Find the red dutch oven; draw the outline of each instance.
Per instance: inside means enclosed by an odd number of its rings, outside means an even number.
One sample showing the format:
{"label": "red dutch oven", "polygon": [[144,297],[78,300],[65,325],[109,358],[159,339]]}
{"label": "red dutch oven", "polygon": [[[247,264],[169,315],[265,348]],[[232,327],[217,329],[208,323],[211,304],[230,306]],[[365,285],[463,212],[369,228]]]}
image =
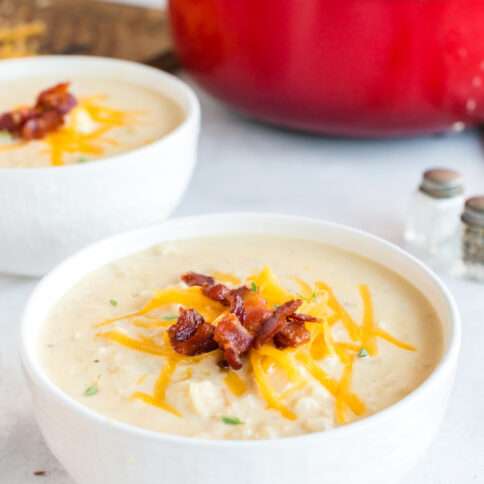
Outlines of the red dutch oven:
{"label": "red dutch oven", "polygon": [[176,48],[184,66],[207,91],[241,111],[268,122],[312,132],[363,137],[412,135],[445,131],[479,123],[484,115],[484,0],[168,0]]}

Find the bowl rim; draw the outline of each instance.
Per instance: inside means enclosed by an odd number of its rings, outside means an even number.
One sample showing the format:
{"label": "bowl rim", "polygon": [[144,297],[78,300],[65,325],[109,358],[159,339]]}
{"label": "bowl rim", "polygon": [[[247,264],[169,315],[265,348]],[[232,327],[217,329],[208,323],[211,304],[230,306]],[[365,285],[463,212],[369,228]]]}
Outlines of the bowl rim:
{"label": "bowl rim", "polygon": [[[71,164],[58,167],[50,166],[34,167],[30,168],[26,167],[13,168],[7,167],[0,167],[0,176],[3,174],[48,173],[53,175],[63,173],[67,170],[92,170],[113,163],[118,163],[124,159],[128,159],[134,155],[143,155],[144,151],[165,143],[174,138],[182,131],[189,129],[192,123],[197,123],[201,115],[200,103],[194,90],[185,82],[172,74],[154,67],[133,61],[99,56],[77,55],[40,55],[20,58],[0,60],[0,67],[7,72],[8,68],[24,64],[31,65],[34,70],[36,65],[63,63],[93,65],[93,66],[101,64],[112,67],[113,71],[121,69],[135,69],[139,71],[139,75],[156,75],[160,81],[160,86],[165,85],[175,87],[180,94],[169,96],[183,111],[183,119],[172,131],[145,145],[108,156],[96,159],[89,163]],[[0,76],[0,81],[5,80],[4,76]],[[113,82],[117,74],[113,72]],[[135,81],[131,82],[136,85]]]}
{"label": "bowl rim", "polygon": [[[461,319],[457,304],[453,296],[439,277],[422,262],[398,246],[380,237],[364,231],[341,224],[309,217],[272,213],[226,212],[175,218],[170,219],[160,224],[122,233],[102,240],[90,245],[71,256],[58,265],[39,282],[30,295],[21,318],[20,333],[20,357],[23,368],[34,384],[40,387],[51,396],[82,418],[104,427],[110,427],[110,430],[128,433],[133,438],[197,447],[225,447],[242,448],[269,445],[283,446],[301,443],[315,439],[340,437],[373,427],[396,415],[402,407],[407,406],[427,392],[431,391],[434,384],[456,365],[461,343]],[[362,238],[396,253],[421,270],[440,292],[447,305],[450,325],[446,347],[437,365],[429,376],[416,388],[400,400],[382,410],[346,425],[336,427],[322,431],[273,439],[237,440],[209,439],[158,432],[113,419],[90,409],[67,394],[50,379],[37,358],[30,354],[28,341],[30,337],[28,330],[31,315],[35,315],[36,300],[41,299],[45,288],[78,259],[90,254],[95,254],[101,247],[119,242],[132,236],[158,231],[161,226],[198,222],[209,222],[215,220],[221,225],[226,218],[232,220],[236,218],[250,218],[256,221],[270,220],[294,224],[303,223],[316,225],[341,232],[350,236]],[[297,239],[297,234],[287,236]],[[136,249],[132,253],[138,252],[143,249]],[[251,234],[248,229],[244,233]],[[165,239],[160,238],[159,244]],[[185,239],[197,238],[192,236]]]}

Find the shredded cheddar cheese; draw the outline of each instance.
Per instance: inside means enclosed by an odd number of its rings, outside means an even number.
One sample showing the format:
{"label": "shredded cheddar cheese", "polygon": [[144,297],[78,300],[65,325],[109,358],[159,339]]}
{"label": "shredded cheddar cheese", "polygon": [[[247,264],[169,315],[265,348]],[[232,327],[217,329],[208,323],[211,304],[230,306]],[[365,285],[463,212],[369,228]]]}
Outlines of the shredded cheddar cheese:
{"label": "shredded cheddar cheese", "polygon": [[46,30],[46,25],[40,21],[33,21],[31,22],[22,23],[11,27],[10,26],[0,28],[0,58],[10,58],[30,56],[36,54],[38,50],[38,38],[42,36]]}
{"label": "shredded cheddar cheese", "polygon": [[[367,285],[360,285],[359,290],[363,307],[360,325],[338,300],[332,288],[323,282],[317,281],[313,287],[302,279],[294,278],[304,301],[304,313],[312,315],[318,321],[305,323],[310,333],[309,342],[294,349],[278,349],[272,345],[266,344],[257,349],[252,348],[249,353],[250,372],[259,394],[268,408],[280,413],[282,417],[291,420],[297,419],[295,412],[284,403],[291,395],[310,384],[321,385],[334,399],[334,414],[337,425],[347,423],[350,413],[360,417],[366,413],[366,406],[351,389],[353,370],[363,348],[370,358],[378,354],[378,338],[403,350],[415,351],[415,347],[396,338],[378,326],[374,313],[372,296]],[[97,323],[97,328],[122,322],[141,332],[136,338],[117,328],[99,331],[98,336],[129,349],[164,358],[164,363],[151,395],[137,390],[132,397],[180,417],[178,410],[169,405],[166,400],[167,391],[178,364],[194,365],[213,352],[191,357],[177,354],[170,344],[167,329],[175,322],[152,312],[175,307],[193,308],[204,316],[205,320],[216,326],[227,313],[227,307],[206,297],[200,287],[176,287],[161,289],[139,310]],[[261,272],[248,277],[246,281],[254,283],[259,297],[263,297],[272,307],[299,298],[282,286],[269,268],[265,266]],[[232,395],[239,398],[248,391],[248,384],[234,371],[230,369],[222,380]],[[317,361],[335,356],[341,368],[339,380],[329,375]],[[217,272],[213,274],[218,280],[236,285],[242,283],[237,277],[222,272]],[[333,333],[334,326],[339,321],[347,334],[347,340],[338,340]],[[274,375],[285,378],[286,384],[280,391],[280,386],[274,384]],[[149,330],[149,335],[141,333]],[[191,378],[191,365],[188,371]]]}
{"label": "shredded cheddar cheese", "polygon": [[261,364],[261,356],[256,352],[252,352],[250,355],[250,360],[256,383],[262,396],[266,402],[269,408],[275,409],[280,412],[282,416],[290,420],[295,420],[297,417],[294,412],[281,403],[279,398],[268,382],[267,376]]}
{"label": "shredded cheddar cheese", "polygon": [[373,314],[373,305],[370,293],[368,287],[362,284],[359,288],[364,307],[363,314],[363,320],[361,330],[361,336],[362,346],[366,348],[370,356],[375,356],[378,354],[378,350],[376,342],[376,329]]}
{"label": "shredded cheddar cheese", "polygon": [[234,371],[230,370],[224,379],[225,384],[234,395],[239,397],[243,395],[247,392],[247,386],[238,374]]}
{"label": "shredded cheddar cheese", "polygon": [[275,276],[272,272],[269,267],[265,266],[261,273],[249,277],[248,280],[254,282],[260,293],[269,304],[273,306],[282,304],[288,300],[297,299],[297,296],[292,294],[283,288],[278,282]]}
{"label": "shredded cheddar cheese", "polygon": [[337,395],[336,393],[335,412],[336,422],[339,424],[344,424],[346,421],[346,417],[345,413],[346,407],[346,398],[350,388],[351,384],[352,370],[353,363],[350,359],[350,361],[346,363],[343,369],[343,373],[340,381],[338,386]]}
{"label": "shredded cheddar cheese", "polygon": [[118,330],[113,330],[106,332],[98,333],[98,336],[126,347],[140,352],[146,353],[157,356],[168,356],[168,352],[166,348],[162,346],[156,345],[150,342],[141,340],[134,339],[129,336]]}
{"label": "shredded cheddar cheese", "polygon": [[52,166],[60,166],[64,164],[65,154],[77,154],[99,156],[104,153],[106,144],[114,144],[116,142],[104,136],[114,128],[130,124],[133,120],[133,113],[128,113],[99,103],[102,97],[92,97],[80,101],[68,116],[66,124],[59,129],[47,135],[44,140],[50,153]]}

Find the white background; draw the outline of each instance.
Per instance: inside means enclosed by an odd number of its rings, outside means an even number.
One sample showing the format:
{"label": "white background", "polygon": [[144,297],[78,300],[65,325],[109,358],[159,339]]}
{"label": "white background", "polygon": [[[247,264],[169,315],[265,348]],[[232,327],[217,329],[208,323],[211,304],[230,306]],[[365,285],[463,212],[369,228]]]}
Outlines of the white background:
{"label": "white background", "polygon": [[[268,211],[307,215],[359,227],[400,244],[406,203],[424,168],[436,165],[452,167],[464,172],[469,193],[484,193],[484,144],[477,132],[402,141],[348,141],[314,137],[277,130],[241,118],[202,94],[203,127],[198,168],[184,200],[175,215],[238,210]],[[425,459],[409,477],[408,482],[415,484],[471,484],[484,482],[484,286],[445,278],[458,301],[463,317],[463,349],[455,388],[445,422],[437,439]],[[0,275],[0,484],[73,484],[44,444],[33,418],[30,399],[21,374],[17,353],[18,322],[23,305],[36,281]],[[33,477],[33,470],[47,470],[46,477]],[[160,4],[159,0],[141,0],[145,4]],[[362,484],[369,484],[362,475]]]}

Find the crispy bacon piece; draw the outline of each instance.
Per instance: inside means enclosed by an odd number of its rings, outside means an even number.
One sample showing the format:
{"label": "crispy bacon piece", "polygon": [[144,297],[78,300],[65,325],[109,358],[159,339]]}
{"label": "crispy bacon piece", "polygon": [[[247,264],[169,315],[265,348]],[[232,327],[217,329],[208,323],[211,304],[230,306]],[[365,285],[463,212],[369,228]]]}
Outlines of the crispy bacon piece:
{"label": "crispy bacon piece", "polygon": [[76,99],[72,94],[68,92],[69,83],[61,83],[41,92],[38,96],[35,105],[31,107],[22,107],[0,115],[0,130],[4,130],[9,132],[14,135],[26,140],[38,139],[42,138],[47,134],[59,128],[64,122],[64,117],[77,103]]}
{"label": "crispy bacon piece", "polygon": [[265,299],[257,293],[250,293],[245,299],[244,304],[245,316],[243,324],[249,331],[251,334],[255,335],[259,329],[262,321],[268,318],[272,313],[271,309],[267,305]]}
{"label": "crispy bacon piece", "polygon": [[210,324],[205,322],[204,318],[198,312],[193,309],[186,309],[180,308],[180,314],[176,323],[168,329],[170,341],[175,351],[183,355],[192,356],[212,351],[217,348],[217,344],[214,339],[215,327]]}
{"label": "crispy bacon piece", "polygon": [[31,117],[24,122],[20,129],[19,136],[25,140],[42,139],[47,133],[52,132],[59,128],[64,123],[63,116],[59,113],[57,111],[51,110],[35,116]]}
{"label": "crispy bacon piece", "polygon": [[229,305],[228,298],[231,292],[231,290],[226,286],[220,283],[216,283],[210,286],[207,285],[202,286],[202,292],[209,298],[213,300],[221,303],[228,306]]}
{"label": "crispy bacon piece", "polygon": [[69,83],[65,82],[53,86],[43,91],[38,95],[35,107],[40,110],[45,111],[53,110],[62,115],[66,114],[77,105],[77,99],[68,91],[69,87]]}
{"label": "crispy bacon piece", "polygon": [[317,318],[307,314],[293,313],[287,317],[285,322],[280,329],[275,335],[273,339],[275,346],[279,348],[296,347],[309,341],[310,337],[310,332],[306,329],[305,324],[307,322],[314,322],[318,321]]}
{"label": "crispy bacon piece", "polygon": [[202,287],[207,286],[211,286],[215,284],[215,281],[213,277],[193,272],[189,272],[182,275],[181,278],[182,281],[189,286],[200,286]]}
{"label": "crispy bacon piece", "polygon": [[237,315],[237,316],[242,322],[245,318],[243,297],[250,291],[245,285],[236,289],[231,289],[223,284],[215,282],[213,277],[193,272],[189,272],[182,275],[181,278],[183,282],[190,286],[200,286],[204,295],[213,300],[219,302],[224,305],[230,307],[230,311]]}
{"label": "crispy bacon piece", "polygon": [[244,297],[251,291],[246,286],[242,286],[238,288],[231,290],[227,297],[227,301],[229,304],[231,313],[235,314],[242,323],[244,323],[246,316]]}
{"label": "crispy bacon piece", "polygon": [[304,323],[302,323],[287,321],[285,325],[276,333],[273,339],[274,343],[277,348],[296,347],[309,341],[310,337],[310,332],[305,328]]}
{"label": "crispy bacon piece", "polygon": [[27,120],[30,113],[30,108],[20,108],[10,112],[6,112],[0,115],[0,130],[7,131],[11,133],[15,133],[19,126],[20,126]]}
{"label": "crispy bacon piece", "polygon": [[263,320],[257,333],[254,342],[254,347],[258,348],[273,338],[282,328],[285,325],[287,318],[295,313],[302,303],[302,300],[291,300],[281,305],[267,318]]}
{"label": "crispy bacon piece", "polygon": [[235,314],[229,313],[221,320],[215,329],[214,340],[218,343],[219,347],[223,350],[225,359],[231,368],[237,370],[242,367],[242,362],[241,357],[248,352],[251,347],[254,338],[249,332],[241,323]]}
{"label": "crispy bacon piece", "polygon": [[302,324],[306,322],[316,322],[319,320],[318,319],[312,316],[307,314],[298,313],[294,313],[287,317],[288,321],[296,323]]}

